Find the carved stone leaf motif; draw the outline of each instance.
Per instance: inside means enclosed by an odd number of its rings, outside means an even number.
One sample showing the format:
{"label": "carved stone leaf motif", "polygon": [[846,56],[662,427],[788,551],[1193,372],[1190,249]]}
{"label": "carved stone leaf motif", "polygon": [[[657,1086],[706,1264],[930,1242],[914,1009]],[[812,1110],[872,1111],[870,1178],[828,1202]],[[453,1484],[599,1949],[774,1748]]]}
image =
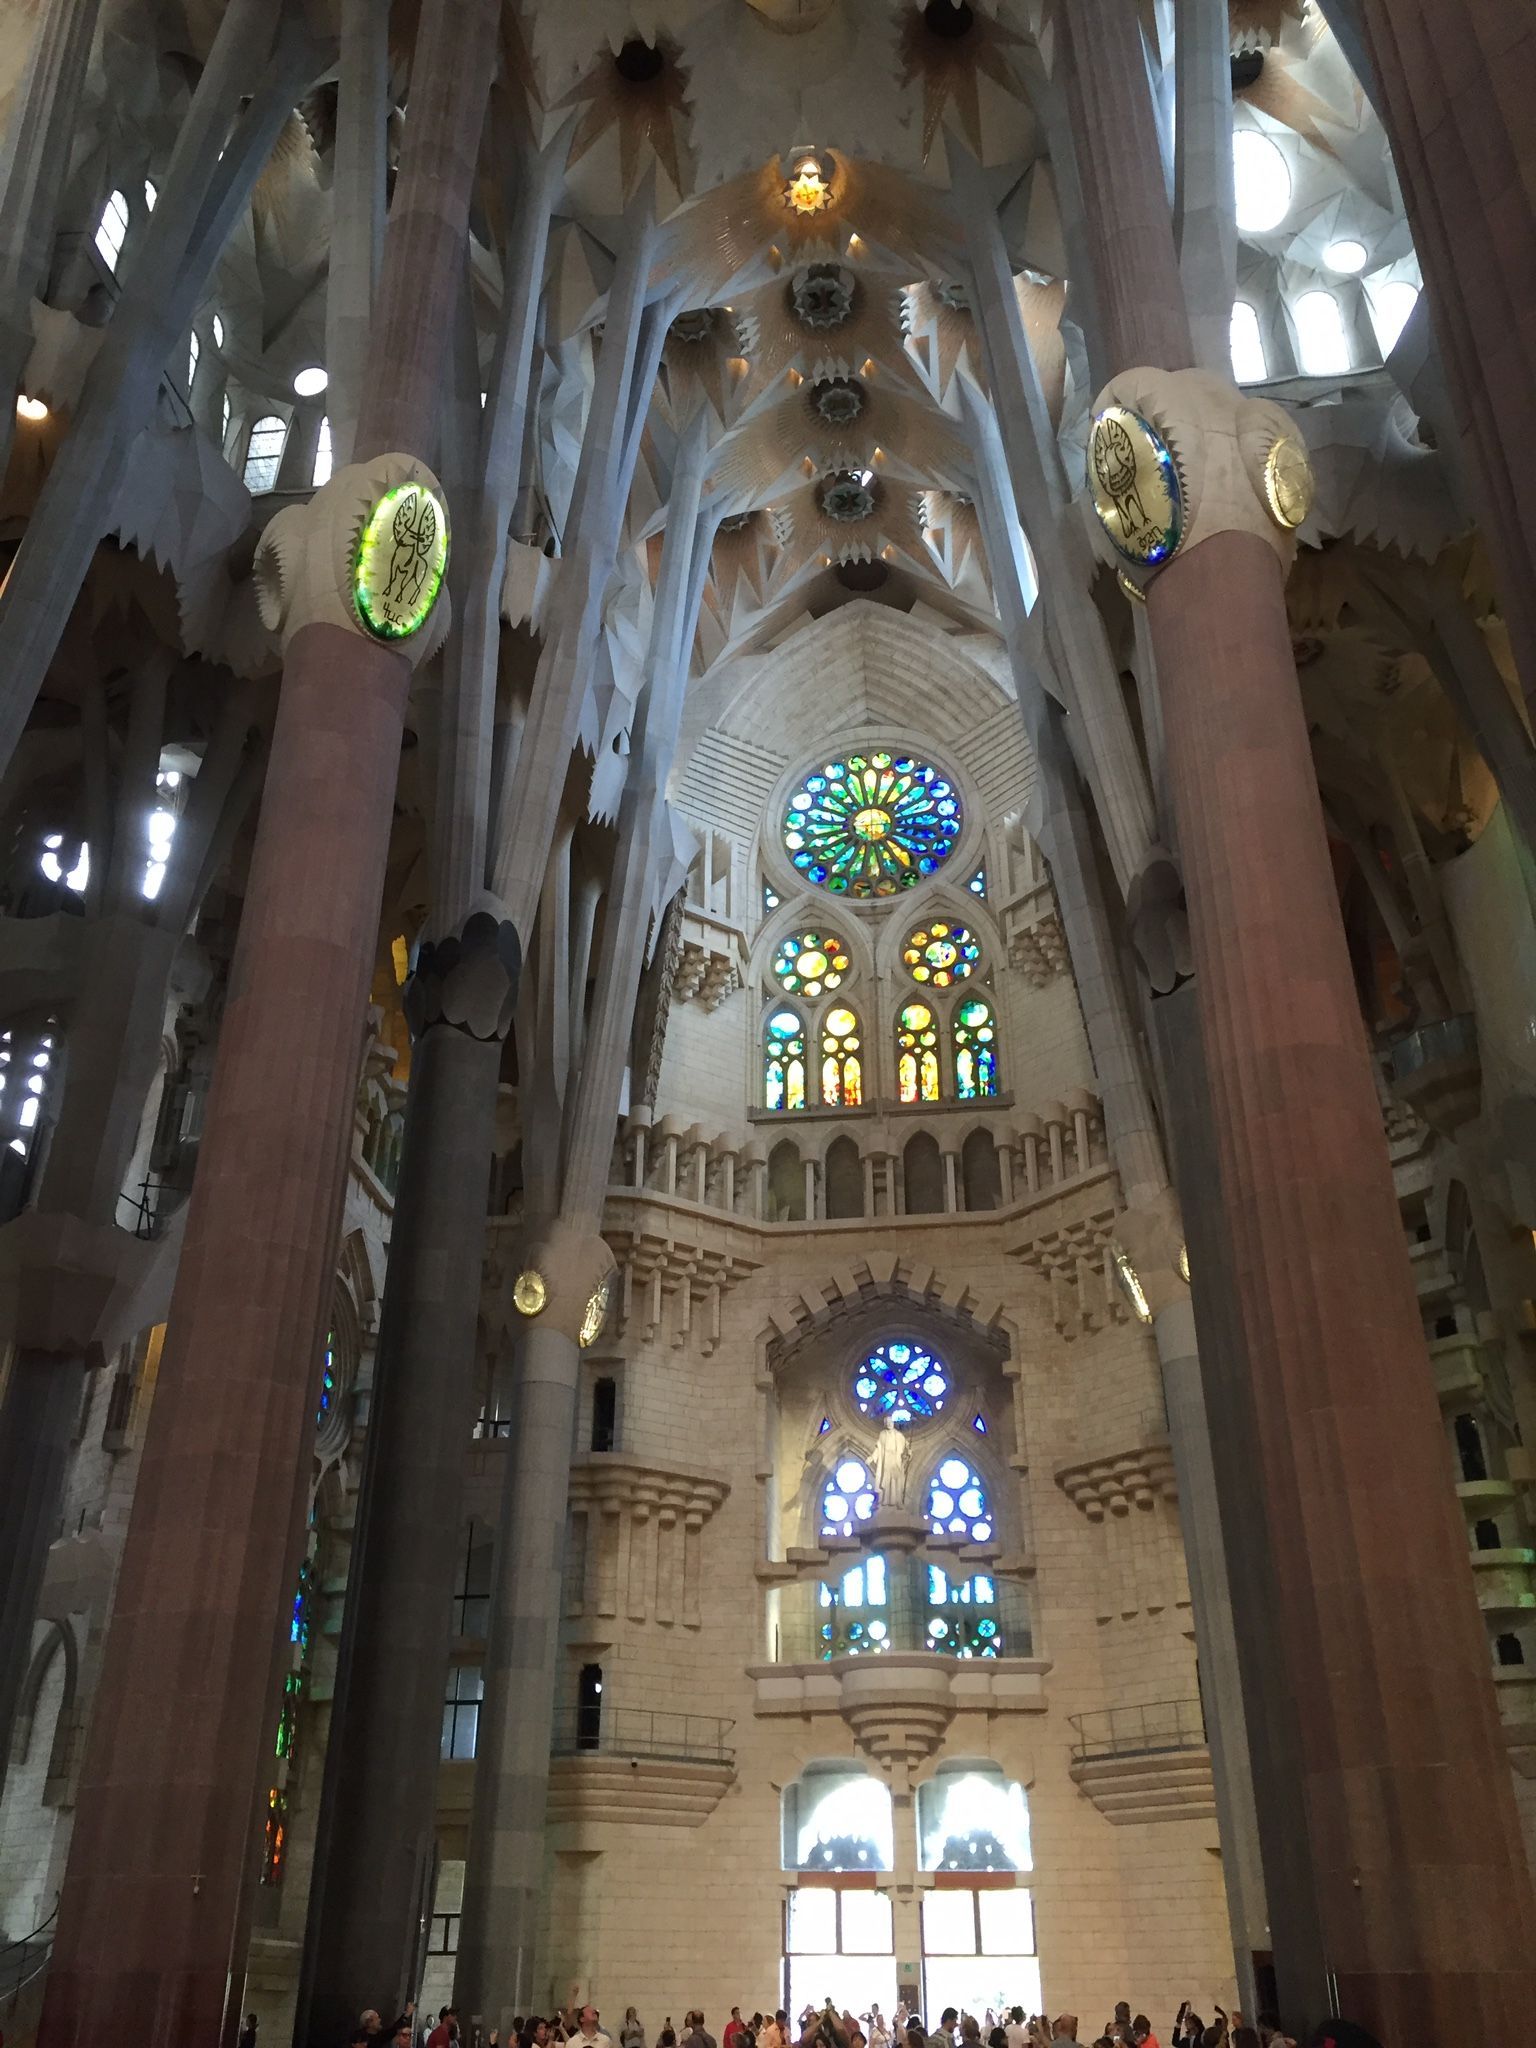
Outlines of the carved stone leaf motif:
{"label": "carved stone leaf motif", "polygon": [[423,946],[405,997],[405,1010],[414,1036],[432,1024],[443,1021],[482,1040],[504,1037],[510,1025],[520,977],[521,947],[514,926],[483,911],[470,914],[461,933]]}

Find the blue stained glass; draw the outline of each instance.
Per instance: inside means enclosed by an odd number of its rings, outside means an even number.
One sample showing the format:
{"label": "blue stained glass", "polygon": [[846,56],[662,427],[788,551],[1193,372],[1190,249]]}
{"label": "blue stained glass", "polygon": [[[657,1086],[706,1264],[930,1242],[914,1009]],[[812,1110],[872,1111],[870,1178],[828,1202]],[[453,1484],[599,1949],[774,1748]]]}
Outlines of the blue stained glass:
{"label": "blue stained glass", "polygon": [[985,898],[987,893],[985,865],[979,868],[967,883],[967,887],[970,892],[981,898]]}
{"label": "blue stained glass", "polygon": [[893,1340],[876,1348],[856,1371],[853,1382],[854,1395],[861,1412],[910,1421],[924,1420],[941,1411],[950,1388],[947,1374],[941,1363],[922,1347],[903,1340]]}
{"label": "blue stained glass", "polygon": [[891,895],[936,871],[951,851],[961,829],[961,805],[951,785],[929,763],[880,751],[826,764],[820,773],[809,774],[788,803],[783,838],[793,864],[813,882],[833,893],[864,899]]}
{"label": "blue stained glass", "polygon": [[987,1424],[979,1414],[973,1418],[973,1428],[979,1433],[985,1435],[987,1432]]}

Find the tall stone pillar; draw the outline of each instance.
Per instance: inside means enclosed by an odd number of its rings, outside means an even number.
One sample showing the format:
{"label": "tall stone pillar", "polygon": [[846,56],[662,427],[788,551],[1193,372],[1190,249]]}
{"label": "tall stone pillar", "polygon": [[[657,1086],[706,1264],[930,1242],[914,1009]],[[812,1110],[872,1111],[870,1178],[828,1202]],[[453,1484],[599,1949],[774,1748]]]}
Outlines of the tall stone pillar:
{"label": "tall stone pillar", "polygon": [[[1445,1474],[1443,1435],[1339,913],[1285,610],[1284,571],[1309,490],[1304,455],[1286,414],[1201,371],[1139,371],[1114,378],[1097,404],[1088,464],[1101,524],[1145,589],[1162,699],[1169,794],[1183,865],[1217,1164],[1239,1326],[1253,1381],[1259,1484],[1265,1500],[1286,1674],[1293,1687],[1319,1925],[1341,2009],[1389,2040],[1506,2031],[1536,1992],[1536,1918],[1460,1516]],[[1292,2023],[1323,2017],[1329,1987],[1310,1984]],[[1403,1672],[1431,1666],[1435,1685],[1404,1687]]]}
{"label": "tall stone pillar", "polygon": [[[372,960],[411,660],[432,648],[446,620],[434,603],[446,540],[446,508],[418,459],[380,456],[342,471],[306,508],[289,508],[264,538],[257,575],[266,617],[285,632],[285,667],[268,777],[182,1256],[88,1746],[39,2039],[45,2048],[85,2048],[139,2015],[158,2048],[203,2048],[223,2035],[242,1988],[259,1785],[277,1709],[283,1611],[297,1569],[321,1334],[329,1301],[363,1011]],[[461,286],[469,201],[500,13],[490,0],[440,0],[424,9],[359,447],[430,446],[444,349]]]}
{"label": "tall stone pillar", "polygon": [[1536,147],[1527,112],[1536,97],[1536,40],[1528,10],[1504,0],[1351,0],[1375,74],[1374,100],[1387,126],[1457,421],[1481,501],[1481,529],[1493,559],[1527,704],[1536,708],[1536,498],[1530,483],[1536,464],[1536,332],[1530,314],[1536,291]]}
{"label": "tall stone pillar", "polygon": [[519,953],[511,928],[480,912],[456,935],[424,949],[407,994],[407,1012],[417,1032],[376,1365],[364,1475],[327,1746],[327,1774],[312,1883],[300,2038],[330,2048],[372,2002],[398,2010],[414,1995],[419,1903],[433,1860],[442,1701],[451,1645],[451,1588],[461,1540],[459,1505],[473,1421],[480,1268],[501,1053],[516,994]]}
{"label": "tall stone pillar", "polygon": [[562,1222],[529,1231],[509,1262],[510,1307],[519,1354],[494,1574],[454,1996],[461,2014],[507,2033],[512,2017],[532,2011],[535,1952],[544,1885],[544,1822],[554,1715],[570,1460],[574,1449],[581,1335],[589,1313],[598,1318],[611,1282],[612,1254],[601,1238]]}

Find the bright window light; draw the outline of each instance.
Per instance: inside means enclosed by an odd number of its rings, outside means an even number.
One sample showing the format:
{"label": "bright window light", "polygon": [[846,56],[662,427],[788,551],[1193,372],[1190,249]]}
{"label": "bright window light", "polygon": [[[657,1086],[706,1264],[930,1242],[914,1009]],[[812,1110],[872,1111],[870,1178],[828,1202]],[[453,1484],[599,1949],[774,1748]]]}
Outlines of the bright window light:
{"label": "bright window light", "polygon": [[1330,243],[1324,253],[1324,259],[1329,268],[1340,274],[1353,275],[1363,270],[1368,260],[1368,252],[1364,244],[1352,238],[1343,238]]}
{"label": "bright window light", "polygon": [[146,179],[144,183],[144,194],[146,210],[152,213],[155,207],[158,195],[157,189],[153,183]]}
{"label": "bright window light", "polygon": [[115,190],[110,193],[95,236],[95,244],[109,270],[115,272],[129,224],[129,211],[126,199],[120,191]]}
{"label": "bright window light", "polygon": [[323,367],[313,365],[300,369],[293,378],[293,389],[298,396],[306,398],[315,396],[325,391],[328,383],[328,375]]}
{"label": "bright window light", "polygon": [[1290,208],[1292,189],[1291,175],[1281,150],[1266,136],[1253,129],[1237,129],[1232,136],[1237,225],[1243,233],[1264,234],[1280,226]]}
{"label": "bright window light", "polygon": [[1264,381],[1268,374],[1267,359],[1256,309],[1248,302],[1239,300],[1234,303],[1230,325],[1230,347],[1233,375],[1238,384],[1250,384]]}
{"label": "bright window light", "polygon": [[22,395],[17,397],[16,406],[17,416],[30,421],[37,422],[47,418],[49,409],[45,402],[26,395]]}
{"label": "bright window light", "polygon": [[1331,292],[1314,289],[1302,295],[1295,303],[1294,311],[1300,366],[1306,374],[1323,376],[1344,373],[1352,367],[1351,351],[1341,308]]}
{"label": "bright window light", "polygon": [[331,478],[333,466],[332,438],[328,416],[322,418],[317,437],[315,455],[312,473],[312,483],[318,489]]}
{"label": "bright window light", "polygon": [[1368,295],[1372,322],[1383,358],[1391,354],[1419,299],[1419,288],[1409,281],[1400,279],[1386,282],[1371,288]]}
{"label": "bright window light", "polygon": [[216,348],[222,349],[225,341],[225,328],[221,318],[215,313],[211,325],[212,339]]}
{"label": "bright window light", "polygon": [[83,893],[89,878],[89,846],[81,842],[74,866],[66,874],[59,856],[64,847],[63,834],[50,834],[45,838],[39,864],[41,871],[48,880],[61,881],[75,893]]}
{"label": "bright window light", "polygon": [[194,385],[200,352],[199,338],[194,330],[189,336],[187,386],[189,396]]}
{"label": "bright window light", "polygon": [[231,401],[226,393],[222,401],[221,414],[221,441],[227,445],[232,417]]}

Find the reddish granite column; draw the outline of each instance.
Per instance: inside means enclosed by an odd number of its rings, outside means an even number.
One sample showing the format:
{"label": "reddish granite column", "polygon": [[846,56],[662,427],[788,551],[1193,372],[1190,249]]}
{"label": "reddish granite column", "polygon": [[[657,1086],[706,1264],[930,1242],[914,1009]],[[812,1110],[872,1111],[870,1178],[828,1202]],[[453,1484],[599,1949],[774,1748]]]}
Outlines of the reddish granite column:
{"label": "reddish granite column", "polygon": [[1304,1785],[1320,1914],[1343,2011],[1390,2041],[1503,2038],[1536,2003],[1536,1917],[1467,1556],[1337,903],[1275,553],[1257,536],[1225,531],[1178,557],[1151,585],[1148,602],[1163,702],[1169,784],[1185,874],[1226,1225],[1236,1260],[1235,1287],[1251,1371],[1288,1669],[1301,1722]]}
{"label": "reddish granite column", "polygon": [[1361,0],[1362,23],[1426,286],[1430,313],[1481,505],[1481,524],[1498,576],[1501,606],[1509,625],[1528,707],[1536,708],[1536,240],[1536,14],[1524,0]]}
{"label": "reddish granite column", "polygon": [[[1502,2038],[1536,2002],[1536,1916],[1480,1620],[1343,932],[1292,653],[1280,562],[1256,499],[1232,506],[1233,531],[1214,516],[1148,585],[1148,608],[1163,715],[1168,797],[1187,894],[1230,1285],[1249,1369],[1284,1664],[1296,1707],[1317,1911],[1342,2010],[1391,2042]],[[1135,13],[1115,0],[1072,0],[1063,10],[1065,77],[1109,362],[1183,370],[1192,356]]]}
{"label": "reddish granite column", "polygon": [[[257,1814],[277,1723],[280,1657],[301,1548],[317,1382],[409,675],[406,655],[333,623],[301,625],[289,641],[267,782],[186,1236],[92,1723],[39,2040],[47,2048],[82,2048],[125,2037],[167,2048],[206,2048],[228,2034],[243,1985],[245,1934],[257,1859]],[[359,448],[431,455],[438,369],[448,348],[464,261],[469,197],[495,50],[495,0],[438,0],[423,13],[396,206],[390,224]]]}

